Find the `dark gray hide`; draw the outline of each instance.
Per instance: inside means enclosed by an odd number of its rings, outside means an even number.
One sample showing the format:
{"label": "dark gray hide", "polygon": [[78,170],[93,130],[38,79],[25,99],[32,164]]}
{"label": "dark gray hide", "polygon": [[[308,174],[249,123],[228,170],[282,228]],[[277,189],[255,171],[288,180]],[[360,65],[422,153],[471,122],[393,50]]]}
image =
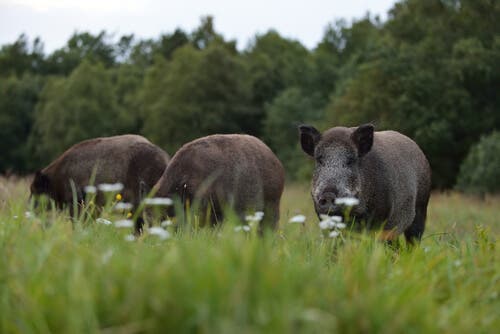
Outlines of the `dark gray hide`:
{"label": "dark gray hide", "polygon": [[[164,151],[150,142],[144,137],[137,135],[123,135],[91,139],[75,144],[45,168],[37,172],[31,186],[31,196],[45,194],[54,200],[59,208],[73,204],[73,195],[71,183],[74,183],[78,202],[82,202],[85,197],[84,187],[91,183],[91,176],[95,173],[94,185],[105,183],[121,183],[125,186],[121,192],[124,201],[137,206],[141,200],[142,196],[149,192],[161,176],[166,168],[169,157]],[[98,192],[95,204],[104,205],[104,196]]]}
{"label": "dark gray hide", "polygon": [[363,221],[370,227],[379,228],[383,223],[386,238],[390,240],[403,233],[410,243],[420,239],[424,230],[431,185],[431,171],[427,159],[416,143],[409,138],[395,131],[374,132],[374,126],[367,124],[356,128],[334,127],[321,134],[313,126],[303,125],[299,127],[301,145],[304,151],[315,159],[316,163],[312,183],[312,197],[317,214],[341,215],[343,208],[335,204],[335,199],[343,197],[355,197],[361,202],[352,209],[351,216],[356,218],[357,222]]}
{"label": "dark gray hide", "polygon": [[180,198],[183,203],[194,202],[199,205],[199,219],[204,222],[208,220],[213,224],[222,220],[222,212],[225,207],[230,207],[242,218],[247,213],[253,211],[264,211],[263,226],[276,228],[279,218],[279,205],[284,186],[284,168],[272,151],[261,141],[253,136],[232,134],[230,135],[213,135],[201,138],[188,143],[181,147],[172,158],[164,174],[156,186],[156,196]]}

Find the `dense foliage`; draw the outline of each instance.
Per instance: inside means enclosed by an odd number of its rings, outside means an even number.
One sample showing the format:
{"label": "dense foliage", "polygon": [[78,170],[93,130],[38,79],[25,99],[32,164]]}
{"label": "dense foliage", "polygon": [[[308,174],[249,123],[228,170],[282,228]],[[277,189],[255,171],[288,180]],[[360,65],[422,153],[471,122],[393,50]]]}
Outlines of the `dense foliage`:
{"label": "dense foliage", "polygon": [[131,35],[123,36],[116,41],[105,31],[97,35],[76,32],[64,47],[46,55],[39,37],[31,43],[25,35],[0,49],[0,145],[1,149],[0,172],[30,172],[48,162],[70,145],[81,139],[127,132],[141,133],[173,154],[183,142],[212,133],[246,132],[264,138],[284,162],[290,178],[302,175],[307,158],[297,151],[296,124],[309,121],[323,130],[332,126],[374,122],[378,129],[396,129],[415,139],[429,158],[433,169],[434,187],[450,187],[454,185],[462,162],[470,148],[483,135],[500,128],[500,19],[500,2],[487,0],[401,0],[391,9],[385,22],[370,16],[348,23],[340,21],[327,25],[322,41],[312,50],[307,50],[300,42],[282,37],[275,30],[257,35],[244,51],[236,49],[234,41],[228,41],[216,31],[211,17],[202,18],[201,25],[190,34],[179,29],[156,39],[140,40]]}
{"label": "dense foliage", "polygon": [[463,191],[476,194],[495,193],[500,193],[500,132],[495,132],[482,138],[479,143],[473,146],[461,166],[457,184],[457,188]]}

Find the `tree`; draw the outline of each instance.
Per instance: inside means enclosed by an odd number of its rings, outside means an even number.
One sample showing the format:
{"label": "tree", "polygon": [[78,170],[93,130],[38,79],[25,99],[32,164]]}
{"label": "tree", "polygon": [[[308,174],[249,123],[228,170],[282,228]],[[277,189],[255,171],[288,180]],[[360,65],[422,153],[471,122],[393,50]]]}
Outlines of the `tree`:
{"label": "tree", "polygon": [[381,24],[378,17],[373,18],[368,15],[364,18],[353,22],[349,26],[345,20],[340,20],[333,24],[329,24],[326,29],[323,38],[314,51],[312,55],[313,62],[312,81],[309,92],[318,94],[317,99],[320,99],[323,106],[327,104],[330,95],[336,90],[338,85],[344,80],[349,80],[360,64],[372,58],[381,48],[380,35]]}
{"label": "tree", "polygon": [[224,44],[228,44],[229,48],[235,49],[235,42],[225,42],[223,37],[215,31],[213,16],[205,16],[201,18],[200,26],[191,34],[190,39],[192,44],[195,48],[200,50],[204,49],[208,47],[213,43]]}
{"label": "tree", "polygon": [[129,34],[131,35],[125,35],[121,36],[119,40],[114,47],[115,62],[120,63],[130,63],[130,60],[134,45],[135,39],[134,34]]}
{"label": "tree", "polygon": [[145,40],[141,40],[134,44],[131,51],[129,58],[129,62],[134,65],[138,66],[145,70],[153,65],[154,59],[156,44],[153,39],[147,39]]}
{"label": "tree", "polygon": [[171,59],[173,54],[175,50],[183,46],[189,42],[188,35],[184,31],[180,29],[176,29],[173,34],[165,34],[161,36],[157,44],[155,52],[160,54],[167,59]]}
{"label": "tree", "polygon": [[298,125],[306,123],[314,123],[320,120],[322,115],[315,105],[315,101],[305,95],[299,88],[293,87],[284,90],[269,104],[265,105],[266,117],[263,122],[264,126],[263,137],[266,142],[278,156],[286,168],[288,176],[294,179],[302,176],[305,156],[299,146],[298,133]]}
{"label": "tree", "polygon": [[27,36],[22,33],[14,43],[2,46],[0,50],[0,76],[6,77],[10,75],[16,75],[20,76],[25,73],[42,74],[44,70],[44,60],[43,43],[39,38],[35,38],[30,48],[29,41]]}
{"label": "tree", "polygon": [[175,51],[171,63],[157,56],[155,64],[147,73],[144,86],[141,95],[141,99],[144,109],[145,123],[143,132],[148,134],[153,141],[173,152],[182,144],[195,138],[214,133],[223,133],[240,132],[249,112],[248,106],[249,92],[245,84],[246,70],[236,55],[229,51],[226,46],[214,42],[207,49],[197,50],[189,44]]}
{"label": "tree", "polygon": [[252,91],[252,105],[256,111],[253,123],[256,126],[248,131],[256,135],[260,134],[261,123],[265,116],[265,107],[266,103],[271,103],[280,92],[289,87],[308,87],[311,82],[310,77],[312,66],[309,51],[299,42],[283,38],[276,32],[271,30],[265,34],[256,36],[254,40],[248,49],[245,54],[245,59],[250,75],[250,83]]}
{"label": "tree", "polygon": [[[500,6],[489,1],[479,1],[480,5],[475,5],[469,1],[464,2],[428,0],[424,1],[408,0],[397,3],[391,12],[390,18],[381,31],[380,50],[369,53],[337,87],[326,110],[327,119],[332,122],[336,120],[348,125],[374,121],[379,129],[389,128],[398,130],[411,137],[417,142],[429,158],[433,171],[433,185],[442,188],[451,187],[455,182],[460,164],[472,144],[476,142],[481,134],[500,127],[500,118],[497,88],[500,84],[500,71],[496,64],[500,58],[496,40],[491,38],[491,31],[499,31],[499,25],[491,20],[488,11],[500,14]],[[483,32],[470,22],[474,17],[478,26],[487,27],[487,33]],[[481,22],[481,14],[486,16],[486,23]],[[464,38],[471,34],[477,36]]]}
{"label": "tree", "polygon": [[124,122],[117,107],[116,98],[111,79],[110,73],[100,64],[92,64],[87,61],[83,61],[68,78],[56,77],[50,79],[42,91],[35,115],[35,127],[31,139],[36,145],[37,153],[47,162],[55,157],[72,145],[82,140],[95,137],[114,135],[122,132]]}
{"label": "tree", "polygon": [[500,132],[497,131],[481,138],[479,142],[472,147],[461,166],[457,184],[457,188],[462,191],[475,194],[483,195],[487,193],[500,193]]}
{"label": "tree", "polygon": [[0,161],[0,173],[11,171],[20,172],[26,172],[36,163],[30,153],[28,143],[28,139],[32,130],[33,116],[36,104],[43,85],[43,79],[38,76],[24,74],[21,78],[11,76],[2,80],[0,87],[0,130],[0,150],[2,158]]}
{"label": "tree", "polygon": [[46,60],[47,71],[51,74],[68,75],[84,60],[96,63],[101,63],[106,67],[110,67],[115,64],[115,47],[108,41],[110,37],[105,31],[101,31],[96,37],[90,33],[86,32],[81,33],[75,32],[64,47],[53,52]]}
{"label": "tree", "polygon": [[143,84],[144,76],[144,69],[134,64],[125,63],[116,68],[112,68],[108,70],[114,90],[114,94],[116,101],[116,105],[120,119],[122,132],[133,133],[139,133],[143,127],[144,119],[140,112],[140,90]]}

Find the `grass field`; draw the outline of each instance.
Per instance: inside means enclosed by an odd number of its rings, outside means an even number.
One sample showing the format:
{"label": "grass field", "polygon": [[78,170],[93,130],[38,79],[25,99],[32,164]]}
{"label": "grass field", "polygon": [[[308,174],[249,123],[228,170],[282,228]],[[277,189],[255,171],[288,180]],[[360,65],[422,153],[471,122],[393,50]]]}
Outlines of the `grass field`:
{"label": "grass field", "polygon": [[[132,229],[119,229],[112,225],[73,223],[64,215],[48,212],[26,217],[28,184],[26,180],[0,179],[0,333],[140,333],[144,332],[255,333],[496,333],[500,327],[500,257],[498,242],[500,227],[500,197],[489,197],[482,201],[457,194],[434,194],[431,199],[426,233],[420,246],[410,251],[403,249],[396,251],[375,240],[375,236],[344,232],[337,238],[323,237],[313,212],[308,185],[290,185],[284,193],[280,231],[258,238],[254,232],[234,231],[235,224],[228,222],[220,229],[183,230],[164,240],[150,234],[133,241],[124,240]],[[305,225],[288,223],[289,218],[300,213],[307,217]]]}

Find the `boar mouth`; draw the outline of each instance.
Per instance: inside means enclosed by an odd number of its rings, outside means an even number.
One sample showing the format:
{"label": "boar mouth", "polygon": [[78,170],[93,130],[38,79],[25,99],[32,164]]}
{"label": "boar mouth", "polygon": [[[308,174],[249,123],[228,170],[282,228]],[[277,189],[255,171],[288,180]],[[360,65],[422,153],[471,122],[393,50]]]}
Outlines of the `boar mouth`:
{"label": "boar mouth", "polygon": [[316,208],[316,212],[319,219],[321,219],[321,216],[337,216],[344,217],[344,212],[341,207],[331,207],[326,210],[324,209],[319,209],[317,206]]}
{"label": "boar mouth", "polygon": [[323,213],[327,215],[330,216],[344,216],[344,210],[340,207],[330,208],[327,212]]}
{"label": "boar mouth", "polygon": [[352,223],[357,224],[365,220],[366,220],[366,216],[360,210],[355,207],[351,208],[350,210],[346,208],[339,206],[340,207],[335,207],[325,211],[317,210],[317,215],[320,220],[322,215],[335,216],[339,216],[343,218],[345,223]]}

